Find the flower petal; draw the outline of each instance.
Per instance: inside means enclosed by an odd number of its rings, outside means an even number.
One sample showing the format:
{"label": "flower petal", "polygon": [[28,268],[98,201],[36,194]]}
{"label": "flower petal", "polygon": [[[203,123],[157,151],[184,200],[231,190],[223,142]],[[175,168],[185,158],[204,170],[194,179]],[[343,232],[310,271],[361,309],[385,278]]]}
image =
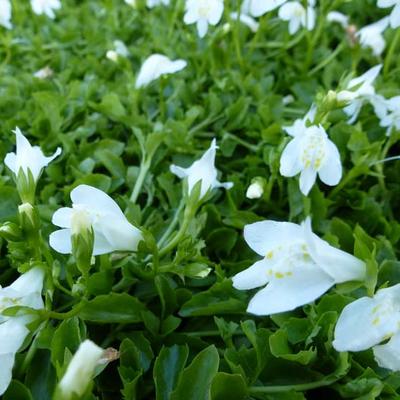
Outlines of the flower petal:
{"label": "flower petal", "polygon": [[4,393],[7,389],[12,379],[12,371],[15,359],[15,354],[13,353],[8,353],[4,354],[0,354],[0,363],[1,367],[0,372],[0,396],[4,394]]}
{"label": "flower petal", "polygon": [[72,254],[71,233],[70,229],[61,229],[50,234],[49,239],[49,243],[52,248],[58,252],[62,254]]}
{"label": "flower petal", "polygon": [[392,11],[390,17],[390,24],[393,29],[395,29],[399,27],[400,25],[400,3],[397,3],[393,10]]}
{"label": "flower petal", "polygon": [[0,354],[16,353],[22,345],[29,331],[19,320],[15,318],[11,318],[6,321],[0,324]]}
{"label": "flower petal", "polygon": [[268,267],[268,263],[264,258],[251,266],[245,270],[239,273],[232,277],[233,285],[236,289],[241,290],[246,290],[253,289],[258,287],[263,286],[269,281],[269,277],[267,274]]}
{"label": "flower petal", "polygon": [[332,186],[337,185],[340,181],[342,177],[342,166],[339,152],[335,144],[332,141],[328,140],[326,142],[326,149],[327,155],[326,160],[322,166],[318,171],[318,174],[321,180],[326,184]]}
{"label": "flower petal", "polygon": [[300,189],[302,193],[306,196],[308,195],[310,191],[316,180],[317,173],[313,168],[309,167],[302,170],[300,176]]}
{"label": "flower petal", "polygon": [[389,342],[383,345],[378,345],[373,348],[373,352],[376,360],[379,366],[385,368],[395,371],[400,371],[400,331],[390,339]]}
{"label": "flower petal", "polygon": [[44,273],[42,269],[38,267],[31,269],[22,275],[9,286],[9,288],[25,295],[33,293],[41,293],[43,286]]}
{"label": "flower petal", "polygon": [[282,153],[280,160],[280,175],[287,177],[292,177],[296,175],[301,171],[302,167],[301,162],[299,156],[299,140],[294,139],[290,142],[289,142]]}
{"label": "flower petal", "polygon": [[244,236],[245,240],[252,250],[264,257],[270,252],[280,245],[287,245],[302,239],[303,232],[301,227],[296,224],[288,222],[266,221],[261,221],[245,226],[244,231]]}
{"label": "flower petal", "polygon": [[71,221],[73,209],[68,207],[64,207],[55,211],[52,218],[52,223],[57,226],[63,228],[70,228],[71,226]]}
{"label": "flower petal", "polygon": [[266,288],[259,291],[252,299],[249,304],[247,312],[257,315],[269,315],[289,311],[313,301],[319,297],[334,285],[333,279],[323,271],[312,264],[305,264],[297,266],[292,276],[286,276],[280,279],[275,278],[268,284]]}

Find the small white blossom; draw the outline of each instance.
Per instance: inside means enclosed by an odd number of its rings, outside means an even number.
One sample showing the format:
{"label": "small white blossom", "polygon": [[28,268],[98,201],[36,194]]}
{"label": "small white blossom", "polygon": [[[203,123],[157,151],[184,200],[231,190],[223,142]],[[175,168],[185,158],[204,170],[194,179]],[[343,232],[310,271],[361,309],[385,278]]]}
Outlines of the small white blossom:
{"label": "small white blossom", "polygon": [[384,38],[383,33],[389,25],[389,17],[386,17],[378,21],[362,28],[356,33],[356,37],[360,40],[360,45],[364,48],[370,48],[375,56],[380,56],[385,49],[386,43]]}
{"label": "small white blossom", "polygon": [[[0,315],[0,396],[7,390],[12,378],[12,371],[16,354],[24,342],[29,333],[29,329],[25,326],[35,318],[31,315],[27,315],[8,317]],[[7,287],[0,288],[0,312],[8,308],[16,306],[23,306],[35,309],[42,309],[44,306],[41,295],[44,273],[40,268],[34,268],[19,277],[14,283]]]}
{"label": "small white blossom", "polygon": [[170,0],[147,0],[146,5],[147,7],[152,8],[159,5],[166,5],[166,6],[170,4]]}
{"label": "small white blossom", "polygon": [[11,29],[12,27],[11,21],[12,13],[11,1],[9,0],[0,0],[0,26],[2,26],[8,29]]}
{"label": "small white blossom", "polygon": [[[359,77],[352,79],[347,86],[347,88],[337,94],[337,100],[350,103],[344,108],[344,111],[350,118],[348,122],[350,124],[354,123],[357,119],[362,107],[366,102],[370,102],[375,108],[375,102],[376,94],[374,86],[374,82],[378,76],[383,65],[377,65]],[[379,113],[379,110],[375,109],[375,112]]]}
{"label": "small white blossom", "polygon": [[390,99],[383,99],[385,108],[386,106],[386,111],[381,117],[380,125],[387,128],[387,134],[389,135],[392,130],[400,131],[400,96],[396,96]]}
{"label": "small white blossom", "polygon": [[222,16],[224,8],[223,0],[186,0],[185,12],[184,19],[184,24],[191,24],[196,23],[199,37],[202,38],[207,34],[209,24],[214,26],[218,24]]}
{"label": "small white blossom", "polygon": [[246,197],[249,199],[256,199],[261,198],[264,192],[264,186],[262,180],[259,178],[257,178],[252,181],[246,192]]}
{"label": "small white blossom", "polygon": [[116,62],[120,56],[125,58],[129,56],[129,51],[123,41],[118,40],[113,41],[114,49],[110,50],[107,51],[106,56],[109,59],[114,62]]}
{"label": "small white blossom", "polygon": [[178,72],[182,70],[187,66],[187,62],[181,59],[173,61],[167,57],[163,55],[159,54],[153,54],[145,60],[139,72],[138,76],[136,80],[136,88],[141,88],[147,86],[148,84],[166,74],[172,74]]}
{"label": "small white blossom", "polygon": [[342,13],[336,11],[332,11],[327,14],[327,18],[326,16],[328,22],[334,22],[339,23],[345,30],[349,25],[349,17],[346,15]]}
{"label": "small white blossom", "polygon": [[292,34],[296,33],[300,28],[302,26],[309,30],[313,30],[315,26],[316,15],[314,7],[316,2],[313,0],[309,0],[306,9],[299,1],[290,1],[281,6],[278,13],[280,19],[284,20],[289,22],[289,33]]}
{"label": "small white blossom", "polygon": [[31,0],[31,5],[32,9],[35,14],[40,15],[44,14],[50,18],[53,19],[55,18],[55,10],[59,10],[61,8],[61,4],[60,0]]}
{"label": "small white blossom", "polygon": [[294,96],[290,94],[285,96],[284,96],[282,100],[283,105],[288,105],[294,102],[295,100]]}
{"label": "small white blossom", "polygon": [[254,17],[259,17],[279,7],[288,0],[244,0],[242,7],[242,11]]}
{"label": "small white blossom", "polygon": [[95,369],[101,362],[104,352],[102,348],[98,346],[90,340],[86,340],[80,344],[80,345],[70,362],[67,369],[58,386],[62,400],[68,400],[82,397],[88,388],[94,377]]}
{"label": "small white blossom", "polygon": [[27,176],[29,171],[31,172],[35,182],[37,181],[44,167],[45,167],[59,155],[61,154],[61,148],[57,148],[53,155],[49,157],[45,157],[40,147],[36,146],[32,146],[22,133],[18,127],[17,127],[14,132],[16,136],[16,152],[8,153],[6,156],[4,161],[7,167],[17,176],[20,170]]}
{"label": "small white blossom", "polygon": [[189,168],[183,168],[175,165],[171,165],[170,169],[172,173],[182,179],[187,178],[188,182],[188,189],[190,194],[197,182],[201,181],[201,190],[200,197],[203,198],[209,190],[221,187],[229,190],[234,184],[230,182],[222,183],[217,180],[217,170],[215,166],[216,149],[217,149],[216,141],[214,138],[210,147],[199,160],[195,161]]}
{"label": "small white blossom", "polygon": [[54,71],[48,66],[45,67],[39,70],[34,73],[34,77],[39,78],[37,79],[43,80],[47,79],[53,76],[54,75]]}
{"label": "small white blossom", "polygon": [[116,251],[136,251],[139,243],[142,239],[142,234],[140,230],[129,223],[127,219],[115,201],[104,192],[88,185],[81,185],[72,190],[70,195],[72,202],[72,208],[65,207],[58,210],[53,214],[52,223],[64,229],[53,232],[50,236],[50,246],[61,254],[71,254],[72,250],[71,236],[74,225],[77,226],[77,218],[83,214],[85,221],[81,222],[87,225],[89,219],[93,229],[94,235],[94,242],[93,255],[98,255],[110,253]]}
{"label": "small white blossom", "polygon": [[312,122],[314,118],[315,109],[312,109],[304,119],[296,120],[293,126],[284,128],[289,135],[293,137],[284,150],[281,156],[280,163],[280,174],[286,177],[293,177],[300,173],[300,191],[307,196],[316,180],[317,174],[324,183],[331,186],[337,185],[342,177],[342,168],[339,151],[336,146],[329,138],[324,128],[320,125],[313,125],[307,126],[307,121]]}
{"label": "small white blossom", "polygon": [[386,8],[394,6],[389,18],[390,18],[390,25],[392,28],[396,28],[400,26],[400,0],[378,0],[377,5],[381,8]]}
{"label": "small white blossom", "polygon": [[[336,350],[341,352],[348,351],[362,351],[372,348],[377,363],[382,367],[396,371],[400,371],[400,283],[392,287],[378,290],[373,298],[365,297],[359,299],[351,303],[344,308],[337,322],[335,330],[333,345]],[[389,339],[387,343],[381,345],[381,343]]]}
{"label": "small white blossom", "polygon": [[269,315],[289,311],[313,301],[322,295],[337,283],[364,279],[366,270],[363,262],[351,255],[328,244],[312,232],[310,218],[301,225],[287,222],[266,221],[258,222],[245,226],[244,237],[248,245],[263,258],[248,268],[233,277],[233,286],[240,290],[249,290],[267,285],[252,298],[247,308],[248,312],[257,315]]}

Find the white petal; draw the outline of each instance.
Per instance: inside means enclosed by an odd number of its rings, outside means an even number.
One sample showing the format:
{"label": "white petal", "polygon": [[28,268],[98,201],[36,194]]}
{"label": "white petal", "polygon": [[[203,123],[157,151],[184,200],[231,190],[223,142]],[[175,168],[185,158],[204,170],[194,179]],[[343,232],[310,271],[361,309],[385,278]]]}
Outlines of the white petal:
{"label": "white petal", "polygon": [[83,206],[88,212],[93,213],[99,213],[114,214],[119,217],[125,218],[123,213],[116,202],[107,194],[101,190],[87,185],[80,185],[71,191],[70,196],[74,206]]}
{"label": "white petal", "polygon": [[379,74],[383,66],[384,65],[380,64],[373,67],[367,71],[362,75],[351,80],[348,85],[348,89],[354,88],[361,84],[366,83],[372,84],[375,81]]}
{"label": "white petal", "polygon": [[224,8],[223,1],[221,0],[214,0],[210,15],[209,14],[208,20],[211,25],[217,25],[220,20],[222,16]]}
{"label": "white petal", "polygon": [[16,154],[13,152],[7,154],[4,160],[5,165],[15,174],[17,174],[16,168],[17,168]]}
{"label": "white petal", "polygon": [[286,276],[280,279],[276,278],[269,283],[266,288],[259,291],[250,302],[247,311],[256,315],[269,315],[289,311],[301,306],[309,303],[315,300],[332,287],[334,283],[333,279],[326,274],[321,270],[313,265],[298,265],[291,276]]}
{"label": "white petal", "polygon": [[383,345],[378,345],[373,348],[373,352],[376,360],[379,366],[385,368],[395,371],[400,371],[400,333],[395,334],[389,341],[389,342]]}
{"label": "white petal", "polygon": [[342,177],[342,166],[340,158],[340,154],[335,144],[332,141],[328,140],[326,142],[326,147],[327,155],[326,160],[318,172],[320,178],[326,185],[332,186],[337,185],[340,181]]}
{"label": "white petal", "polygon": [[61,229],[50,234],[49,239],[49,243],[52,248],[58,252],[62,254],[72,254],[71,233],[70,229]]}
{"label": "white petal", "polygon": [[253,250],[260,255],[265,257],[269,253],[277,247],[282,245],[284,246],[302,239],[303,231],[299,225],[288,222],[262,221],[245,226],[244,231],[244,236],[245,240],[252,250]]}
{"label": "white petal", "polygon": [[0,396],[4,394],[4,393],[7,389],[12,379],[12,371],[14,363],[15,358],[15,354],[13,353],[7,353],[5,354],[0,354],[0,366],[1,364],[0,373]]}
{"label": "white petal", "polygon": [[321,239],[311,231],[311,224],[308,218],[303,225],[304,230],[303,235],[306,239],[308,250],[315,263],[334,279],[335,283],[339,283],[349,281],[361,281],[365,279],[366,269],[365,263],[352,255],[347,253],[328,244],[328,243]]}
{"label": "white petal", "polygon": [[315,11],[313,7],[309,6],[307,9],[306,28],[311,31],[312,30],[314,29],[316,20],[316,15]]}
{"label": "white petal", "polygon": [[37,267],[31,269],[22,275],[8,287],[11,289],[22,293],[26,295],[26,294],[35,293],[35,292],[39,293],[42,291],[44,275],[44,271],[41,268]]}
{"label": "white petal", "polygon": [[400,3],[397,3],[392,12],[390,16],[390,24],[393,29],[395,29],[399,27],[400,25]]}
{"label": "white petal", "polygon": [[347,28],[349,24],[349,17],[346,15],[342,13],[336,11],[332,11],[327,14],[327,21],[330,22],[336,22],[340,24],[343,28]]}
{"label": "white petal", "polygon": [[268,12],[273,10],[283,4],[286,0],[251,0],[250,11],[251,15],[255,17],[258,17],[263,15]]}
{"label": "white petal", "polygon": [[257,31],[259,27],[259,23],[254,19],[248,15],[240,13],[240,17],[237,12],[233,12],[232,14],[231,12],[231,18],[236,21],[238,18],[239,17],[240,22],[247,26],[252,32],[256,32]]}
{"label": "white petal", "polygon": [[178,177],[182,179],[183,179],[188,176],[188,170],[184,168],[175,165],[171,165],[170,168],[171,173],[172,173]]}
{"label": "white petal", "polygon": [[206,19],[202,18],[197,21],[197,29],[199,37],[202,38],[205,36],[208,30],[208,23]]}
{"label": "white petal", "polygon": [[0,324],[0,354],[16,353],[22,345],[29,331],[24,325],[14,318],[11,318],[6,321]]}
{"label": "white petal", "polygon": [[299,150],[300,152],[299,140],[293,139],[285,148],[281,156],[280,161],[280,175],[287,177],[292,177],[296,175],[301,171],[302,167],[301,162],[299,158]]}
{"label": "white petal", "polygon": [[52,223],[57,226],[63,228],[70,228],[71,226],[71,221],[73,209],[71,208],[65,207],[57,210],[53,215],[52,219]]}
{"label": "white petal", "polygon": [[378,7],[383,8],[391,7],[396,4],[398,0],[378,0],[377,5]]}
{"label": "white petal", "polygon": [[309,167],[301,171],[300,180],[300,189],[302,193],[306,196],[308,195],[310,191],[316,180],[317,172],[313,169]]}
{"label": "white petal", "polygon": [[268,262],[264,259],[257,262],[250,267],[232,277],[233,285],[236,289],[241,290],[246,290],[253,289],[258,287],[263,286],[269,281],[269,276],[267,275],[268,267]]}

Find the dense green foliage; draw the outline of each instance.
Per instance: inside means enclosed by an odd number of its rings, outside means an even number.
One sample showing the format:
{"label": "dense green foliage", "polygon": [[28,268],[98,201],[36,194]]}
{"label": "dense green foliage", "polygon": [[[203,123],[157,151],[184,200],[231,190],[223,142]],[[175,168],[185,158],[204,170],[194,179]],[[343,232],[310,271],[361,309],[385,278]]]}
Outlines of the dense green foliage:
{"label": "dense green foliage", "polygon": [[[107,366],[94,380],[93,392],[86,399],[224,400],[267,399],[399,399],[400,375],[378,367],[370,351],[349,354],[336,352],[331,345],[335,323],[343,307],[355,299],[374,292],[376,287],[400,283],[400,262],[397,258],[400,235],[400,162],[375,163],[388,156],[400,154],[396,132],[387,138],[370,106],[365,106],[356,125],[349,125],[342,110],[331,113],[325,127],[340,151],[345,173],[340,184],[332,189],[318,181],[307,198],[300,193],[297,178],[283,178],[279,173],[279,157],[289,138],[281,128],[304,116],[312,102],[323,98],[329,90],[336,90],[343,76],[359,75],[380,62],[386,62],[375,88],[388,98],[399,93],[400,65],[397,55],[379,60],[369,51],[349,44],[341,27],[326,22],[322,15],[334,7],[349,15],[360,27],[388,14],[372,0],[320,1],[316,30],[289,36],[286,25],[272,13],[262,16],[257,34],[230,18],[228,8],[237,9],[235,2],[227,2],[223,21],[201,41],[193,26],[183,25],[183,2],[148,10],[140,0],[136,10],[119,0],[65,0],[55,20],[33,14],[27,1],[13,0],[13,30],[0,30],[0,132],[0,158],[14,149],[14,126],[19,126],[33,144],[40,145],[47,155],[60,145],[64,153],[45,170],[38,184],[36,202],[41,218],[41,245],[24,232],[18,241],[1,241],[0,282],[4,287],[31,266],[41,262],[48,270],[44,293],[46,305],[37,335],[26,340],[26,350],[18,353],[13,380],[4,400],[48,400],[77,346],[87,337],[102,347],[119,348],[120,358]],[[301,221],[311,214],[314,231],[328,242],[366,261],[368,268],[368,284],[340,284],[314,303],[291,312],[267,317],[255,317],[245,312],[252,291],[235,291],[230,278],[256,261],[258,256],[243,242],[243,226],[262,219]],[[69,192],[83,182],[108,192],[126,212],[128,219],[147,233],[138,253],[97,256],[87,283],[88,300],[82,298],[77,282],[80,275],[72,257],[60,255],[48,247],[52,213],[61,206],[70,205]],[[169,170],[169,164],[188,165],[205,151],[215,136],[220,147],[216,161],[222,180],[235,182],[231,191],[216,190],[195,214],[176,248],[159,256],[156,244],[181,208],[183,185]],[[142,90],[135,89],[135,78],[143,60],[155,52],[187,60],[189,66],[179,73],[164,77]],[[2,164],[0,182],[0,221],[18,223],[19,197],[11,174]],[[263,197],[252,201],[245,197],[247,187],[257,175],[267,180]],[[118,38],[128,46],[130,56],[113,62],[104,56]],[[55,74],[44,81],[33,77],[34,72],[48,65]],[[386,57],[397,31],[388,29]],[[288,106],[281,102],[289,93],[296,99]],[[136,182],[144,176],[143,183],[130,201]]]}

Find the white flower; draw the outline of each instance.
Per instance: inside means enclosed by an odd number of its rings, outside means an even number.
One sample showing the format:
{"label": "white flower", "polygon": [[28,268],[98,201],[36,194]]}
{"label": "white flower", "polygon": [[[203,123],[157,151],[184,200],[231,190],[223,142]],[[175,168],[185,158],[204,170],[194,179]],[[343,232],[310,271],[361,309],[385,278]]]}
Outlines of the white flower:
{"label": "white flower", "polygon": [[4,161],[6,165],[17,177],[20,170],[22,170],[27,177],[30,170],[35,181],[37,181],[44,167],[45,167],[59,155],[61,154],[61,148],[57,148],[53,156],[45,157],[40,147],[36,146],[32,146],[22,133],[18,127],[13,131],[16,135],[16,153],[12,152],[7,154]]}
{"label": "white flower", "polygon": [[153,54],[145,60],[139,72],[138,76],[136,80],[136,88],[141,88],[156,80],[165,74],[172,74],[178,72],[182,70],[187,66],[187,62],[181,59],[173,61],[167,57],[163,55],[159,54]]}
{"label": "white flower", "polygon": [[200,38],[203,38],[206,34],[208,30],[208,25],[217,25],[221,18],[223,13],[224,7],[223,0],[186,0],[185,12],[184,19],[184,24],[190,24],[197,23],[197,30]]}
{"label": "white flower", "polygon": [[336,11],[332,11],[327,14],[327,18],[326,16],[328,22],[335,22],[339,23],[345,30],[349,25],[349,17],[346,15],[342,13]]}
{"label": "white flower", "polygon": [[126,46],[123,41],[117,40],[113,41],[114,49],[112,50],[108,50],[106,54],[106,57],[112,61],[116,62],[117,61],[119,56],[123,57],[127,57],[129,56],[129,52]]}
{"label": "white flower", "polygon": [[90,219],[94,233],[94,244],[93,255],[97,255],[109,253],[116,251],[133,251],[137,250],[138,244],[142,239],[142,235],[140,230],[129,223],[127,219],[115,201],[104,192],[88,185],[80,185],[71,191],[72,208],[61,208],[54,213],[52,220],[53,224],[64,229],[53,232],[50,236],[50,244],[53,249],[63,254],[69,254],[72,252],[71,235],[72,221],[76,221],[74,213],[85,213],[85,216]]}
{"label": "white flower", "polygon": [[146,7],[152,8],[159,5],[168,5],[170,4],[170,0],[147,0],[146,5],[148,6]]}
{"label": "white flower", "polygon": [[49,18],[54,19],[55,15],[54,10],[58,10],[61,8],[61,4],[60,0],[31,0],[31,6],[34,13],[38,15],[44,14],[48,16]]}
{"label": "white flower", "polygon": [[247,308],[248,312],[257,315],[269,315],[289,311],[313,301],[322,295],[337,283],[365,279],[365,265],[362,261],[347,253],[331,246],[312,232],[310,218],[301,225],[287,222],[265,221],[259,222],[245,226],[244,237],[247,243],[253,250],[264,258],[233,277],[233,286],[240,290],[248,290],[267,285],[252,298]]}
{"label": "white flower", "polygon": [[251,183],[246,192],[246,197],[249,199],[256,199],[261,198],[264,192],[264,188],[260,180],[256,180],[252,183]]}
{"label": "white flower", "polygon": [[373,84],[380,72],[382,65],[377,65],[359,77],[352,79],[347,86],[346,90],[341,91],[337,95],[338,101],[344,101],[349,103],[344,109],[344,111],[350,118],[348,122],[350,124],[354,123],[357,119],[362,107],[367,102],[372,102],[373,106],[376,93]]}
{"label": "white flower", "polygon": [[302,26],[309,30],[313,30],[315,26],[315,22],[316,16],[314,6],[314,1],[309,0],[308,3],[307,9],[300,3],[296,1],[290,1],[281,6],[278,13],[280,19],[284,20],[289,22],[289,33],[292,34],[296,33],[300,28]]}
{"label": "white flower", "polygon": [[[31,322],[33,317],[28,315],[20,316],[8,317],[0,315],[0,396],[6,391],[12,379],[12,371],[16,354],[22,345],[29,332],[26,325]],[[44,307],[43,301],[41,295],[44,274],[42,270],[38,268],[34,268],[29,271],[18,278],[14,283],[9,286],[4,288],[0,288],[0,312],[8,308],[15,306],[24,306],[36,309],[40,309]]]}
{"label": "white flower", "polygon": [[257,32],[257,31],[259,27],[259,23],[250,16],[242,12],[241,11],[240,15],[236,12],[234,12],[230,14],[232,20],[237,21],[239,18],[239,21],[245,25],[253,32]]}
{"label": "white flower", "polygon": [[39,70],[34,73],[34,77],[39,78],[37,79],[43,80],[47,79],[53,76],[54,72],[49,66],[47,66]]}
{"label": "white flower", "polygon": [[201,181],[201,190],[200,197],[203,198],[210,189],[222,187],[229,190],[234,184],[230,182],[222,183],[217,180],[217,170],[215,166],[216,149],[217,149],[216,141],[214,138],[210,147],[199,160],[195,161],[189,168],[183,168],[175,165],[171,165],[170,169],[172,173],[182,179],[187,178],[188,180],[188,189],[190,193],[197,182]]}
{"label": "white flower", "polygon": [[88,388],[94,377],[95,369],[101,362],[103,356],[104,350],[91,341],[90,340],[86,340],[80,344],[80,345],[70,362],[67,369],[58,386],[63,400],[68,400],[82,397]]}
{"label": "white flower", "polygon": [[385,99],[384,101],[386,108],[386,112],[381,117],[380,126],[388,128],[387,133],[389,135],[393,129],[400,130],[400,96],[396,96],[390,99]]}
{"label": "white flower", "polygon": [[377,5],[381,8],[386,8],[390,7],[395,6],[392,11],[390,17],[390,25],[392,28],[396,28],[400,26],[400,0],[378,0]]}
{"label": "white flower", "polygon": [[339,151],[334,143],[329,139],[325,130],[321,125],[317,126],[316,125],[306,126],[308,117],[302,120],[296,120],[293,126],[284,128],[293,138],[285,148],[281,156],[280,163],[280,174],[286,177],[292,177],[300,173],[300,191],[307,196],[316,180],[317,174],[324,183],[331,186],[337,185],[342,177],[342,168]]}
{"label": "white flower", "polygon": [[12,27],[11,21],[12,13],[11,1],[9,0],[0,0],[0,26],[2,26],[8,29],[11,29]]}
{"label": "white flower", "polygon": [[[335,339],[332,344],[336,350],[341,352],[346,351],[362,351],[372,347],[377,362],[382,367],[394,370],[400,370],[400,283],[392,287],[378,290],[373,298],[365,297],[359,299],[351,303],[344,308],[337,322],[335,330]],[[380,345],[380,343],[388,339],[391,339],[386,344]]]}
{"label": "white flower", "polygon": [[242,11],[254,17],[259,17],[270,11],[271,11],[279,7],[288,0],[244,0],[242,7]]}
{"label": "white flower", "polygon": [[295,100],[294,96],[290,94],[285,96],[284,96],[282,100],[283,105],[288,105],[294,102]]}
{"label": "white flower", "polygon": [[386,43],[384,38],[383,33],[389,25],[389,17],[386,17],[374,23],[364,27],[356,33],[356,37],[359,38],[360,43],[363,48],[371,48],[374,55],[379,57],[385,49]]}

